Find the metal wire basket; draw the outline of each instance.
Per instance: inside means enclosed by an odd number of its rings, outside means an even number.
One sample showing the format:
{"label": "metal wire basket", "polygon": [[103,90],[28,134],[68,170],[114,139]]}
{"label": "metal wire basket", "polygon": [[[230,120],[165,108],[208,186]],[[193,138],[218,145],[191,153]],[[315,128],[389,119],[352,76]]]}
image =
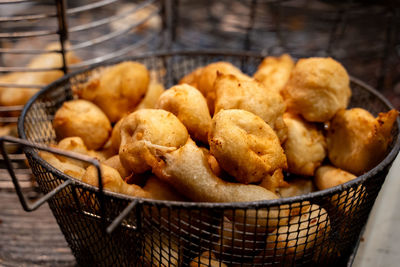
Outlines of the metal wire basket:
{"label": "metal wire basket", "polygon": [[[39,75],[51,73],[55,78],[67,73],[88,67],[109,60],[157,49],[168,45],[167,15],[166,0],[140,0],[135,2],[123,0],[88,0],[82,1],[48,0],[39,1],[23,0],[11,0],[9,1],[0,1],[0,123],[8,135],[17,135],[14,126],[26,101],[24,95],[33,95],[35,91],[48,85],[34,78]],[[24,181],[22,187],[29,191],[32,186],[33,180],[29,169],[24,162],[25,158],[18,146],[8,144],[7,149],[14,154],[11,158],[17,168],[16,173],[20,179]],[[11,190],[12,186],[5,168],[4,161],[0,159],[0,177],[1,189]],[[63,59],[55,65],[40,67],[43,62],[31,63],[40,56],[57,55]],[[73,62],[68,60],[69,55],[73,55],[78,58]]]}
{"label": "metal wire basket", "polygon": [[[48,195],[33,207],[26,204],[21,192],[17,190],[25,209],[34,208],[47,200],[56,219],[79,264],[83,266],[208,266],[212,264],[216,266],[311,266],[325,264],[335,266],[346,263],[355,245],[389,169],[400,148],[398,120],[392,132],[393,140],[385,159],[369,172],[348,183],[330,189],[290,198],[246,203],[205,203],[160,201],[135,198],[105,191],[83,183],[64,174],[47,163],[38,154],[38,149],[58,152],[43,146],[55,142],[56,135],[51,123],[55,112],[65,101],[73,98],[72,88],[87,81],[93,71],[105,65],[99,65],[88,70],[68,75],[47,87],[34,97],[24,109],[18,125],[20,136],[28,141],[21,142],[26,146],[25,153],[42,192]],[[198,52],[169,52],[152,54],[131,58],[145,64],[166,87],[172,86],[184,75],[198,67],[219,60],[229,61],[241,68],[244,73],[253,74],[263,57],[258,54],[247,52]],[[375,114],[391,109],[391,105],[378,92],[353,78],[351,84],[353,92],[350,107],[362,107]],[[98,167],[99,163],[80,156]],[[17,142],[9,138],[0,141]],[[303,215],[295,217],[301,210]]]}

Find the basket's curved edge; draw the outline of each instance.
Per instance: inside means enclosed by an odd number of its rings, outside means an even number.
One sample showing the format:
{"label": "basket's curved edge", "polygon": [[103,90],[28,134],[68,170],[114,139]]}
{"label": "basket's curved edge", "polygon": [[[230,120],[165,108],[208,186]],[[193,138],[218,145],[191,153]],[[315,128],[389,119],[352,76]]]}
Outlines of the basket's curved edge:
{"label": "basket's curved edge", "polygon": [[[201,202],[187,202],[158,200],[139,198],[134,197],[108,191],[104,191],[105,194],[115,198],[123,199],[131,201],[137,199],[139,204],[147,203],[154,204],[160,204],[167,207],[192,208],[190,207],[222,209],[231,208],[257,208],[264,207],[264,208],[302,202],[304,199],[311,200],[329,195],[336,194],[362,183],[370,177],[375,175],[391,165],[399,152],[400,148],[400,134],[399,133],[392,149],[379,164],[369,171],[346,183],[326,189],[298,196],[269,200],[264,200],[248,202],[217,203]],[[27,140],[24,127],[24,119],[27,113],[38,98],[55,87],[63,85],[68,82],[71,77],[90,71],[99,67],[103,67],[112,65],[129,60],[139,60],[151,57],[162,57],[191,55],[196,56],[200,55],[239,56],[245,57],[248,56],[257,57],[261,59],[266,56],[259,53],[250,51],[232,51],[213,49],[215,50],[187,50],[161,51],[145,53],[139,56],[134,56],[127,58],[110,61],[106,63],[99,63],[83,70],[76,71],[66,75],[45,87],[32,97],[24,107],[18,121],[18,133],[21,138]],[[50,165],[31,149],[27,150],[24,149],[24,153],[29,154],[38,161],[49,171],[64,180],[71,179],[75,180],[73,184],[89,189],[94,192],[99,192],[98,188],[84,183],[65,174]],[[385,104],[389,110],[394,108],[391,103],[379,92],[357,78],[351,77],[350,81],[363,87]],[[400,133],[400,119],[395,119]]]}

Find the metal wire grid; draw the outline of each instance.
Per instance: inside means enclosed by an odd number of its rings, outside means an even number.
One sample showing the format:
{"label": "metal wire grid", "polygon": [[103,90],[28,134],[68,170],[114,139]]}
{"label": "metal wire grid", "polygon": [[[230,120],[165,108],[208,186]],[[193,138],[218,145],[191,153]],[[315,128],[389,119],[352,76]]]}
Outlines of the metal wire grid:
{"label": "metal wire grid", "polygon": [[[335,265],[345,263],[355,244],[398,149],[398,127],[393,131],[393,142],[390,154],[379,166],[372,171],[347,184],[332,189],[288,199],[262,202],[217,204],[211,203],[182,203],[137,199],[113,193],[105,193],[104,206],[100,205],[100,192],[75,180],[48,202],[79,264],[84,265],[107,265],[111,264],[141,266],[195,266],[217,260],[219,266],[275,266],[302,265],[306,266],[322,264]],[[56,109],[66,100],[72,98],[71,89],[77,82],[85,82],[94,69],[62,80],[54,84],[29,104],[20,123],[21,134],[29,140],[40,143],[48,144],[55,140],[55,134],[50,124]],[[239,54],[221,53],[189,53],[169,53],[156,56],[145,56],[137,59],[154,72],[167,87],[172,85],[181,77],[195,68],[219,60],[230,61],[247,73],[253,72],[262,58],[248,53]],[[49,192],[62,182],[71,178],[52,168],[39,157],[35,151],[27,150],[28,159],[41,189],[45,193]],[[389,109],[388,103],[373,91],[357,81],[352,82],[353,96],[350,105],[366,108],[375,114]],[[132,210],[110,236],[105,233],[105,228],[129,205],[133,206]],[[300,209],[304,209],[301,217],[296,217]],[[209,256],[202,256],[204,252],[210,252]]]}
{"label": "metal wire grid", "polygon": [[[122,0],[90,0],[84,1],[44,0],[42,1],[0,1],[0,76],[13,74],[28,75],[45,71],[52,71],[57,70],[65,73],[90,66],[94,64],[117,58],[155,49],[167,44],[166,15],[165,0],[146,0],[133,2]],[[31,172],[24,163],[25,157],[19,148],[15,145],[7,145],[17,174],[24,183],[20,184],[29,191],[32,186]],[[27,65],[32,58],[52,52],[60,54],[63,58],[62,65],[56,68],[32,68]],[[23,105],[2,106],[0,102],[0,125],[9,125],[16,123]],[[16,83],[0,80],[0,91],[10,88],[15,91],[29,89],[35,90],[47,84],[31,84],[30,80]],[[4,165],[4,159],[0,158],[0,188],[4,190],[12,190],[13,188]],[[66,57],[67,53],[75,53],[82,61],[72,64],[68,64]],[[53,49],[44,48],[51,43],[60,43],[59,49]]]}
{"label": "metal wire grid", "polygon": [[392,93],[394,85],[400,81],[398,70],[400,60],[399,47],[400,6],[395,1],[358,1],[348,0],[340,1],[318,0],[311,1],[305,0],[224,0],[218,1],[202,0],[198,1],[182,0],[175,0],[173,34],[175,48],[211,48],[249,50],[278,55],[286,53],[299,57],[324,56],[331,56],[337,59],[349,69],[350,74],[381,90],[385,89],[387,94]]}

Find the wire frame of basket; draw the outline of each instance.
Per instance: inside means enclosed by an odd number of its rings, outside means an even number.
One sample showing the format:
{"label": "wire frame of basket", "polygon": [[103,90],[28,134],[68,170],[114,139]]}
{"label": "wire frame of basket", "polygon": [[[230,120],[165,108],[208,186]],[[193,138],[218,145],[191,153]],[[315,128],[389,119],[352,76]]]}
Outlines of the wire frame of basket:
{"label": "wire frame of basket", "polygon": [[[91,66],[91,65],[156,49],[162,46],[167,46],[168,36],[165,0],[142,0],[133,2],[126,0],[93,0],[77,1],[55,0],[36,1],[24,0],[11,0],[9,1],[0,1],[0,122],[1,130],[0,135],[16,135],[16,129],[15,124],[24,104],[41,88],[61,77],[66,73]],[[7,144],[8,152],[14,152],[13,159],[19,167],[18,174],[29,185],[31,179],[18,146]],[[0,181],[7,183],[9,179],[6,174],[0,174]],[[0,164],[4,167],[3,160]]]}
{"label": "wire frame of basket", "polygon": [[400,24],[399,4],[394,1],[358,1],[344,0],[340,1],[320,0],[305,1],[299,0],[226,0],[215,1],[205,0],[196,1],[184,0],[174,0],[177,4],[174,10],[174,43],[175,47],[192,49],[200,48],[240,49],[264,52],[277,55],[287,52],[298,57],[331,56],[338,60],[348,68],[351,75],[358,77],[380,90],[386,90],[385,95],[393,95],[392,88],[400,79],[397,69],[400,63],[399,42],[398,35]]}
{"label": "wire frame of basket", "polygon": [[[26,147],[25,152],[42,192],[53,194],[48,203],[79,264],[86,266],[98,265],[165,266],[281,266],[295,265],[305,266],[345,264],[358,241],[359,235],[400,146],[397,121],[392,133],[393,139],[387,155],[374,169],[352,181],[330,189],[290,198],[265,201],[238,203],[205,203],[160,201],[136,198],[100,190],[70,177],[52,167],[38,155],[37,149]],[[72,88],[87,81],[94,72],[105,65],[100,65],[89,70],[67,76],[51,85],[33,98],[25,108],[19,122],[20,136],[31,142],[47,145],[55,142],[56,137],[52,124],[53,115],[63,102],[73,98]],[[228,61],[241,68],[244,73],[253,74],[262,59],[261,55],[248,52],[174,52],[145,55],[133,59],[144,63],[166,87],[172,86],[184,75],[200,66],[220,60]],[[389,110],[392,106],[378,93],[358,80],[352,79],[351,84],[353,92],[350,107],[362,107],[374,114]]]}

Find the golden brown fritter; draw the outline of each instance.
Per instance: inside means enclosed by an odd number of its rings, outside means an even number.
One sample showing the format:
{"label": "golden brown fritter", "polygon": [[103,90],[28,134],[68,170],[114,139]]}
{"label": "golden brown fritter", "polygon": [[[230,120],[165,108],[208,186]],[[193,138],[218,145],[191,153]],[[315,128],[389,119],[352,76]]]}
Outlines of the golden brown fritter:
{"label": "golden brown fritter", "polygon": [[53,124],[58,140],[68,137],[81,137],[88,149],[96,150],[102,147],[108,139],[112,129],[110,122],[107,117],[100,108],[99,108],[94,104],[85,100],[73,100],[62,103],[64,104],[57,110],[54,117]]}
{"label": "golden brown fritter", "polygon": [[143,188],[143,190],[144,190],[149,193],[152,199],[160,200],[179,201],[184,201],[187,199],[186,198],[176,191],[172,186],[153,175],[147,181]]}
{"label": "golden brown fritter", "polygon": [[298,116],[293,115],[289,113],[285,113],[283,118],[288,130],[288,136],[283,146],[287,158],[288,166],[288,171],[291,173],[306,176],[313,176],[316,168],[320,166],[326,155],[326,144],[325,139],[321,131],[317,129],[316,125],[305,121]]}
{"label": "golden brown fritter", "polygon": [[312,192],[315,191],[314,185],[311,178],[298,178],[300,177],[284,182],[287,184],[277,189],[279,195],[283,198],[290,197],[307,194]]}
{"label": "golden brown fritter", "polygon": [[141,102],[138,105],[135,110],[144,109],[152,109],[156,107],[156,104],[160,96],[165,90],[164,86],[160,83],[153,81],[151,81],[149,85],[145,96]]}
{"label": "golden brown fritter", "polygon": [[119,153],[119,151],[121,140],[120,131],[122,122],[125,117],[123,117],[115,124],[112,130],[110,140],[111,138],[111,146],[114,152]]}
{"label": "golden brown fritter", "polygon": [[285,86],[287,82],[294,67],[294,62],[292,58],[287,54],[283,54],[282,56],[278,57],[269,56],[264,59],[258,67],[257,72],[252,76],[257,80],[263,84],[268,90],[271,90],[279,93]]}
{"label": "golden brown fritter", "polygon": [[274,255],[274,257],[285,258],[288,265],[293,263],[297,259],[301,258],[311,250],[315,252],[321,249],[324,240],[329,233],[330,229],[330,221],[326,210],[314,204],[313,205],[309,205],[307,210],[302,212],[303,213],[291,219],[288,225],[280,227],[268,236],[267,241],[267,247],[265,251],[265,255]]}
{"label": "golden brown fritter", "polygon": [[102,162],[103,164],[113,168],[117,170],[123,179],[127,178],[130,174],[131,176],[131,172],[125,169],[122,165],[120,160],[119,155],[115,155]]}
{"label": "golden brown fritter", "polygon": [[233,202],[252,201],[278,198],[275,194],[259,186],[225,182],[214,174],[208,164],[206,157],[200,148],[189,138],[185,145],[177,149],[171,149],[171,147],[165,146],[153,145],[149,142],[146,144],[149,150],[158,160],[153,162],[152,167],[152,171],[161,179],[167,182],[182,194],[193,201],[206,202]]}
{"label": "golden brown fritter", "polygon": [[82,98],[91,101],[102,109],[111,122],[116,122],[124,116],[132,112],[144,97],[147,91],[149,85],[150,77],[148,70],[143,64],[137,62],[127,61],[104,69],[98,76],[91,79],[86,86],[76,93]]}
{"label": "golden brown fritter", "polygon": [[120,159],[122,164],[127,170],[132,171],[137,174],[150,170],[149,162],[155,160],[153,155],[149,152],[145,142],[149,142],[155,145],[177,148],[185,144],[189,136],[185,127],[176,116],[171,113],[164,110],[147,109],[143,109],[134,112],[127,116],[123,121],[120,127],[121,143],[119,153]]}
{"label": "golden brown fritter", "polygon": [[41,158],[43,159],[52,166],[62,172],[68,175],[77,179],[81,179],[85,172],[85,168],[83,167],[70,162],[71,161],[62,161],[54,154],[47,152],[43,151],[39,151],[38,153]]}
{"label": "golden brown fritter", "polygon": [[180,83],[187,83],[197,88],[206,98],[210,113],[213,114],[214,112],[215,92],[214,87],[214,83],[217,77],[217,72],[224,74],[231,74],[237,77],[242,80],[251,80],[252,78],[247,75],[243,74],[240,69],[239,69],[230,63],[221,61],[222,62],[218,62],[212,63],[202,68],[198,68],[193,72],[187,75],[181,79]]}
{"label": "golden brown fritter", "polygon": [[284,180],[284,176],[282,172],[282,169],[276,169],[273,174],[268,174],[262,179],[260,184],[258,185],[265,188],[274,193],[277,193],[279,187],[280,188],[282,186],[286,186],[286,182]]}
{"label": "golden brown fritter", "polygon": [[322,190],[330,188],[350,181],[358,177],[346,171],[334,167],[332,166],[326,165],[318,168],[316,171],[314,179],[315,184],[319,190]]}
{"label": "golden brown fritter", "polygon": [[305,59],[300,59],[295,66],[292,72],[291,76],[282,93],[288,105],[288,109],[295,113],[301,114],[307,120],[313,122],[325,122],[330,120],[336,113],[339,109],[343,109],[347,107],[351,95],[351,91],[349,85],[349,77],[347,72],[343,66],[338,62],[331,58],[309,58]]}
{"label": "golden brown fritter", "polygon": [[214,84],[214,89],[216,93],[215,110],[214,117],[220,110],[237,109],[241,109],[251,112],[260,117],[274,129],[282,142],[286,137],[286,127],[283,121],[282,117],[286,109],[283,99],[279,93],[271,90],[267,90],[263,85],[256,81],[252,80],[241,80],[235,76],[231,75],[218,74]]}
{"label": "golden brown fritter", "polygon": [[261,181],[266,175],[271,174],[276,170],[287,167],[286,157],[281,146],[277,136],[270,126],[259,117],[248,111],[232,109],[220,111],[213,119],[209,137],[210,151],[215,157],[222,168],[239,181],[246,184]]}
{"label": "golden brown fritter", "polygon": [[159,98],[156,107],[160,109],[163,109],[172,113],[185,125],[192,138],[200,141],[206,144],[208,143],[208,134],[211,122],[211,118],[205,98],[197,89],[187,84],[180,85],[177,85],[172,87],[163,93]]}
{"label": "golden brown fritter", "polygon": [[[132,184],[127,184],[121,177],[118,171],[111,167],[101,163],[100,169],[101,169],[103,188],[106,190],[131,196],[139,197],[144,198],[151,198],[150,194],[144,190],[139,186]],[[99,184],[98,179],[98,175],[97,170],[95,166],[91,165],[87,169],[81,180],[84,182],[97,187]]]}
{"label": "golden brown fritter", "polygon": [[[38,85],[45,86],[63,76],[63,72],[60,70],[53,70],[51,71],[29,72],[16,72],[6,75],[0,76],[0,83],[4,83],[15,84],[15,87],[0,88],[0,105],[4,106],[23,105],[36,93],[39,91],[39,88],[19,88],[18,85]],[[44,53],[33,58],[27,66],[27,68],[34,70],[34,69],[61,68],[63,64],[62,61],[62,57],[60,53]],[[67,64],[71,65],[80,61],[80,59],[75,56],[73,52],[67,52],[65,55]],[[56,50],[60,50],[60,43],[51,43],[45,49],[49,51]]]}
{"label": "golden brown fritter", "polygon": [[[101,161],[106,160],[105,159],[102,154],[97,152],[93,150],[89,150],[84,143],[81,137],[68,137],[61,140],[60,141],[55,147],[65,151],[69,151],[77,153],[91,157],[96,159],[99,161]],[[62,162],[68,162],[84,168],[88,167],[89,163],[65,157],[58,155],[54,155]]]}
{"label": "golden brown fritter", "polygon": [[378,117],[374,118],[372,114],[365,110],[360,108],[354,108],[349,110],[342,110],[338,112],[331,122],[327,134],[327,138],[328,156],[333,165],[356,175],[360,175],[368,171],[378,164],[385,156],[388,146],[392,139],[391,132],[393,126],[399,113],[395,109],[385,113],[379,113]]}

